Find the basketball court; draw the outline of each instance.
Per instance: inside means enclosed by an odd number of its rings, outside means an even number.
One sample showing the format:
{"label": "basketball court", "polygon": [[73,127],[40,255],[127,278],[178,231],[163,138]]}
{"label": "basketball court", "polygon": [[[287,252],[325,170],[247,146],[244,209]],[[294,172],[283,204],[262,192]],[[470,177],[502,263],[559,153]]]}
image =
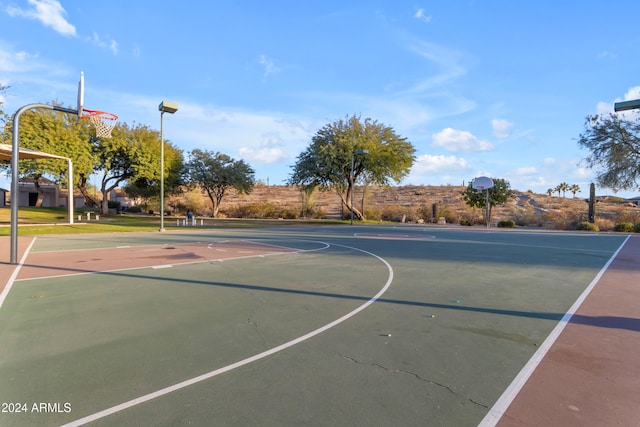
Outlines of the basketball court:
{"label": "basketball court", "polygon": [[9,265],[6,241],[1,247],[0,378],[1,425],[309,425],[391,425],[520,426],[543,425],[632,425],[638,417],[639,320],[640,237],[616,234],[532,232],[415,226],[306,227],[286,228],[70,236],[20,237],[20,265]]}

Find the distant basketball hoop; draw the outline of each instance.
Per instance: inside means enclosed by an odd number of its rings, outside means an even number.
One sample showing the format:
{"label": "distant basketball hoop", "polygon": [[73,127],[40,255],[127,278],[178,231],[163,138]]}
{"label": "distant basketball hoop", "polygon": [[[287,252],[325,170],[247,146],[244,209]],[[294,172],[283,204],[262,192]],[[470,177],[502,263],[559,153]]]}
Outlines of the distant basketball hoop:
{"label": "distant basketball hoop", "polygon": [[115,127],[118,117],[117,115],[107,112],[97,110],[93,110],[83,109],[83,113],[81,117],[88,120],[92,123],[95,128],[96,132],[96,136],[102,138],[111,138],[111,130]]}
{"label": "distant basketball hoop", "polygon": [[492,179],[488,177],[482,176],[474,178],[471,184],[473,189],[477,191],[485,191],[485,195],[486,199],[485,204],[485,215],[486,225],[489,229],[489,189],[494,188],[494,183]]}
{"label": "distant basketball hoop", "polygon": [[487,190],[493,187],[494,185],[493,180],[488,177],[482,176],[480,177],[474,178],[472,182],[472,188],[482,191],[483,190]]}

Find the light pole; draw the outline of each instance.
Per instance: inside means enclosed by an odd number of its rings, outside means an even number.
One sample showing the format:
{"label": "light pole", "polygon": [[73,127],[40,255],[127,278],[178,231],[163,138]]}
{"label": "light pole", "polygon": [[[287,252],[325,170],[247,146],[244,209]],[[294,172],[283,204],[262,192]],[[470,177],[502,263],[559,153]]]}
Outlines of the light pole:
{"label": "light pole", "polygon": [[164,113],[168,113],[173,114],[178,110],[178,105],[167,101],[162,101],[159,106],[159,110],[161,113],[161,119],[160,134],[161,142],[160,169],[160,219],[160,231],[164,231],[164,162],[164,147],[163,120]]}
{"label": "light pole", "polygon": [[364,155],[368,154],[368,150],[364,149],[359,149],[352,152],[351,159],[351,167],[350,176],[352,188],[351,187],[350,201],[350,205],[351,214],[350,225],[353,225],[353,194],[355,190],[354,167],[354,159],[356,155]]}

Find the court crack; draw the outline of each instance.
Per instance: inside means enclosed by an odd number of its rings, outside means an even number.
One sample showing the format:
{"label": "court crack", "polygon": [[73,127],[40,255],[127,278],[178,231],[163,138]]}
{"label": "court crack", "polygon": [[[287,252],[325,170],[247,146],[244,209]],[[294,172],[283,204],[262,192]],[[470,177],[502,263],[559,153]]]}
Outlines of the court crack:
{"label": "court crack", "polygon": [[485,409],[490,409],[487,405],[480,403],[457,392],[453,389],[445,384],[440,383],[423,377],[416,373],[410,371],[399,369],[391,369],[377,363],[365,363],[346,355],[342,355],[342,357],[351,362],[361,365],[366,365],[381,369],[393,374],[402,374],[411,376],[425,383],[433,385],[446,391],[455,396],[473,404],[481,407]]}
{"label": "court crack", "polygon": [[266,346],[267,342],[267,341],[264,336],[260,333],[258,322],[251,317],[249,317],[248,319],[247,317],[247,322],[253,329],[255,333],[259,338],[262,342],[262,344]]}

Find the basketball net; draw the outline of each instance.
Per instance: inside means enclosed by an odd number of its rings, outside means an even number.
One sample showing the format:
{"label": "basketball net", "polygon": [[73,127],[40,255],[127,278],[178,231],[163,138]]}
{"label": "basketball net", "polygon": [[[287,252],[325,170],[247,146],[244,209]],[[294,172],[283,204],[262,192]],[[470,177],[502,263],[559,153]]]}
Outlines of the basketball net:
{"label": "basketball net", "polygon": [[88,118],[94,127],[96,132],[96,136],[102,138],[111,138],[111,130],[115,127],[118,117],[117,115],[103,111],[83,109],[84,114],[82,118]]}

